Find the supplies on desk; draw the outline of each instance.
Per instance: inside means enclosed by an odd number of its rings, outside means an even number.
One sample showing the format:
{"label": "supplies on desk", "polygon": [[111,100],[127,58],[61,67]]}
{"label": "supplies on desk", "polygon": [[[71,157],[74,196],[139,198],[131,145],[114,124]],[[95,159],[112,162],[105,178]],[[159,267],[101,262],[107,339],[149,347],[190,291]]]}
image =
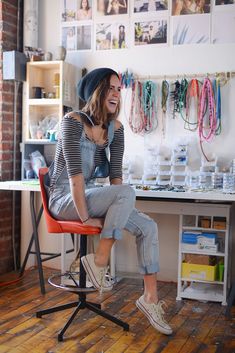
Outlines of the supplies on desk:
{"label": "supplies on desk", "polygon": [[194,232],[193,232],[183,232],[182,237],[182,250],[185,251],[197,251],[214,252],[214,253],[218,252],[218,240],[217,233]]}

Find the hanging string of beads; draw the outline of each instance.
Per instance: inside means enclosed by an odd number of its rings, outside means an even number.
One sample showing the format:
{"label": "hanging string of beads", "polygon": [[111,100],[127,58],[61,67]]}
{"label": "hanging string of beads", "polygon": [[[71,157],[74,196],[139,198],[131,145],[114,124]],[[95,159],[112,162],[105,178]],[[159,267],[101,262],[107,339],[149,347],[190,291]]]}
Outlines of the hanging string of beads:
{"label": "hanging string of beads", "polygon": [[149,133],[153,131],[157,127],[158,123],[157,118],[157,110],[156,105],[157,107],[156,92],[156,84],[152,81],[148,80],[143,83],[143,93],[142,100],[144,115],[145,121],[145,125],[144,129],[145,133]]}
{"label": "hanging string of beads", "polygon": [[131,111],[130,110],[129,124],[131,129],[134,133],[143,134],[149,133],[153,131],[158,126],[157,117],[156,90],[156,84],[152,81],[149,80],[142,83],[136,80],[132,86]]}
{"label": "hanging string of beads", "polygon": [[209,78],[207,76],[204,80],[201,91],[199,105],[198,129],[199,131],[199,139],[202,152],[207,161],[209,161],[203,149],[203,145],[202,145],[204,141],[210,142],[216,134],[217,123],[216,116],[216,109],[214,97],[212,84]]}
{"label": "hanging string of beads", "polygon": [[174,83],[174,89],[172,90],[170,94],[171,98],[171,101],[173,101],[173,119],[177,118],[176,117],[176,113],[179,113],[180,111],[179,103],[180,89],[180,84],[179,80],[176,80]]}
{"label": "hanging string of beads", "polygon": [[198,127],[199,104],[200,91],[199,82],[196,78],[192,78],[194,79],[191,79],[188,85],[188,87],[186,95],[186,115],[184,128],[191,131],[196,131]]}
{"label": "hanging string of beads", "polygon": [[179,110],[181,118],[185,121],[186,121],[184,114],[185,113],[183,113],[186,108],[186,98],[188,86],[188,82],[187,79],[183,78],[180,83],[179,90],[179,98],[178,96],[179,101],[178,106],[179,104]]}
{"label": "hanging string of beads", "polygon": [[215,134],[218,135],[220,135],[222,130],[221,117],[221,86],[220,79],[218,76],[217,78],[213,80],[213,90],[215,102],[216,108],[216,120],[217,122]]}
{"label": "hanging string of beads", "polygon": [[129,119],[129,125],[131,129],[134,133],[139,133],[140,135],[144,129],[145,124],[143,107],[142,106],[141,102],[142,90],[142,85],[140,81],[134,81],[133,85],[132,86],[131,107]]}
{"label": "hanging string of beads", "polygon": [[162,134],[163,138],[165,138],[166,124],[166,117],[167,105],[169,94],[169,84],[167,80],[163,80],[162,82],[161,91],[161,99],[162,117]]}

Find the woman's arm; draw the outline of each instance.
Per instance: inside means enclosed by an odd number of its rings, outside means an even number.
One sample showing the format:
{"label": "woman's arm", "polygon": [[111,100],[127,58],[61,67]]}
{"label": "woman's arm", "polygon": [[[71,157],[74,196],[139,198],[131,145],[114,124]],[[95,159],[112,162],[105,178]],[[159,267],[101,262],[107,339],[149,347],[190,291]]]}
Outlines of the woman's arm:
{"label": "woman's arm", "polygon": [[124,131],[123,126],[119,121],[115,121],[115,126],[114,137],[112,142],[110,146],[110,184],[113,185],[118,185],[122,184],[122,164],[124,149]]}
{"label": "woman's arm", "polygon": [[87,207],[85,195],[85,186],[83,174],[79,174],[70,178],[70,187],[73,200],[80,219],[81,219],[82,223],[89,225],[100,227],[102,227],[103,223],[103,219],[99,218],[90,218]]}

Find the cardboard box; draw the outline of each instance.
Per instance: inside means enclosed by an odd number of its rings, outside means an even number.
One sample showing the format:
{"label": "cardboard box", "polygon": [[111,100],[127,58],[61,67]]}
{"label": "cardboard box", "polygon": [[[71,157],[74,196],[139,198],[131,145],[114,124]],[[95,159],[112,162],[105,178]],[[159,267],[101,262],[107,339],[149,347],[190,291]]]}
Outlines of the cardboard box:
{"label": "cardboard box", "polygon": [[210,265],[194,264],[183,262],[181,268],[181,275],[183,278],[187,278],[191,279],[209,281],[215,281],[217,278],[217,265],[211,266]]}
{"label": "cardboard box", "polygon": [[184,258],[186,263],[195,264],[210,265],[214,265],[216,260],[217,259],[213,256],[205,255],[189,254],[185,254],[185,258]]}
{"label": "cardboard box", "polygon": [[213,224],[213,228],[215,229],[219,229],[223,230],[224,229],[225,231],[226,227],[226,222],[224,221],[214,221]]}

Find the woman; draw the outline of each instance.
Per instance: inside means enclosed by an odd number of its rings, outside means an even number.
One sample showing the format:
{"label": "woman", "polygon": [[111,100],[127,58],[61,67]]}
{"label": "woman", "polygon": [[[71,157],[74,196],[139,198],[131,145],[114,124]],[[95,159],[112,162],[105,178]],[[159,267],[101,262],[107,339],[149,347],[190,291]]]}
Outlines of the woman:
{"label": "woman", "polygon": [[[78,96],[87,103],[81,112],[70,112],[63,118],[61,126],[61,136],[57,145],[55,160],[49,170],[50,182],[49,208],[54,217],[61,220],[79,220],[84,224],[102,228],[99,244],[95,254],[89,254],[81,258],[83,265],[94,287],[98,289],[111,290],[112,286],[105,278],[107,267],[112,246],[116,240],[121,239],[123,229],[127,230],[136,237],[137,248],[140,271],[144,277],[144,294],[136,302],[137,307],[147,316],[150,322],[156,329],[165,334],[171,334],[172,330],[163,317],[162,301],[158,301],[156,273],[159,269],[158,254],[157,225],[148,217],[135,209],[135,191],[128,185],[122,185],[122,162],[124,147],[124,132],[122,124],[117,120],[120,107],[120,96],[121,86],[118,74],[110,68],[100,68],[92,71],[81,79],[78,86]],[[111,186],[95,187],[94,182],[97,171],[102,170],[107,163],[106,151],[110,150],[110,168],[108,172]]]}
{"label": "woman", "polygon": [[90,6],[89,5],[89,0],[81,0],[80,8],[77,12],[77,20],[88,20],[92,18],[92,10]]}

